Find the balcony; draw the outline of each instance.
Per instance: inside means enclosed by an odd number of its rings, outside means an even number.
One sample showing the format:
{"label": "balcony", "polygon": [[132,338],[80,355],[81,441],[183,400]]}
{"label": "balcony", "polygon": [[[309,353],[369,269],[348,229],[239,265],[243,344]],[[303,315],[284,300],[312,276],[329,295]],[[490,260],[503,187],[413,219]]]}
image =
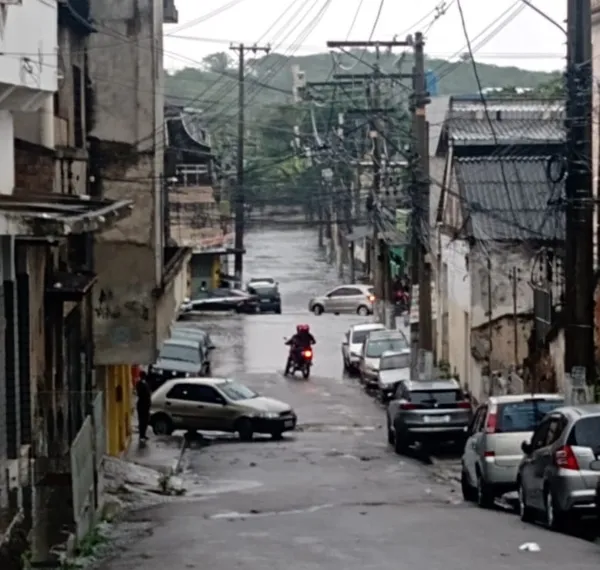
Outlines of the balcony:
{"label": "balcony", "polygon": [[[0,57],[0,109],[14,111],[36,111],[47,97],[57,90],[57,8],[54,2],[25,2],[21,4],[3,5],[4,12],[0,18],[4,20],[3,24],[2,53],[18,55]],[[19,54],[39,54],[37,56]]]}
{"label": "balcony", "polygon": [[163,0],[163,24],[177,24],[179,20],[178,19],[178,12],[174,0]]}

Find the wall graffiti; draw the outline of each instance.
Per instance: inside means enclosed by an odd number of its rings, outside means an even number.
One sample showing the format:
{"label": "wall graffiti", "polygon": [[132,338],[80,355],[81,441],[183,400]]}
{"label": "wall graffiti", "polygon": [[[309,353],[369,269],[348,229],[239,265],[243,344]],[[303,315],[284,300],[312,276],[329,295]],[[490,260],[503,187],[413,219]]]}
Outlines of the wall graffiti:
{"label": "wall graffiti", "polygon": [[94,309],[94,313],[98,319],[106,320],[129,319],[127,318],[140,319],[147,322],[150,318],[150,308],[140,300],[124,300],[115,295],[110,288],[104,288],[100,290]]}

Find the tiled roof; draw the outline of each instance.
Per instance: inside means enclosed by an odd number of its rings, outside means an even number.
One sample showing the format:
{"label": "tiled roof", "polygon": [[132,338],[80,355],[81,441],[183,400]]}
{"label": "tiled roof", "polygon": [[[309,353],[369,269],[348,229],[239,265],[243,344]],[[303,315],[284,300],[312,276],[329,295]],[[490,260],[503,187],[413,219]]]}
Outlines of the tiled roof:
{"label": "tiled roof", "polygon": [[546,172],[549,157],[539,157],[491,156],[493,157],[459,158],[454,161],[456,176],[463,207],[464,214],[468,216],[471,236],[479,240],[515,241],[534,240],[563,240],[565,235],[565,213],[556,202],[564,193],[564,182],[555,186],[549,182]]}
{"label": "tiled roof", "polygon": [[496,140],[500,143],[508,144],[549,143],[565,141],[564,119],[565,115],[565,107],[563,101],[551,100],[525,100],[493,99],[487,98],[485,107],[479,99],[465,100],[452,100],[447,119],[449,135],[455,144],[493,144]]}

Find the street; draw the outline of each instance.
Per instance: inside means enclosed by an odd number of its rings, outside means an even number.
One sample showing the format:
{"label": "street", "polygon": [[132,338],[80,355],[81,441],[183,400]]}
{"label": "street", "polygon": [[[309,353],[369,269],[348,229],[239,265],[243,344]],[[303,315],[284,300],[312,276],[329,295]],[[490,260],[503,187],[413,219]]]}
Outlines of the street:
{"label": "street", "polygon": [[[272,277],[279,281],[283,299],[283,315],[212,315],[202,320],[200,325],[210,333],[217,347],[213,356],[213,375],[237,378],[260,393],[291,403],[299,416],[299,429],[278,442],[258,437],[251,443],[241,443],[232,435],[216,436],[203,444],[193,441],[184,458],[184,476],[194,482],[186,496],[131,513],[128,522],[151,521],[152,532],[122,547],[117,556],[103,564],[103,570],[207,568],[217,570],[272,568],[338,570],[419,568],[425,570],[516,569],[597,568],[600,552],[594,543],[521,522],[516,515],[498,510],[484,510],[463,502],[458,485],[444,475],[443,463],[428,465],[416,458],[397,456],[386,443],[383,409],[352,379],[343,376],[340,349],[341,337],[349,325],[360,321],[358,316],[311,315],[307,310],[308,298],[338,283],[334,273],[317,248],[315,232],[302,228],[287,230],[267,230],[246,236],[245,277]],[[282,376],[287,353],[283,338],[292,335],[297,323],[308,323],[316,339],[315,363],[310,380]],[[519,551],[519,547],[526,542],[538,543],[540,552]]]}

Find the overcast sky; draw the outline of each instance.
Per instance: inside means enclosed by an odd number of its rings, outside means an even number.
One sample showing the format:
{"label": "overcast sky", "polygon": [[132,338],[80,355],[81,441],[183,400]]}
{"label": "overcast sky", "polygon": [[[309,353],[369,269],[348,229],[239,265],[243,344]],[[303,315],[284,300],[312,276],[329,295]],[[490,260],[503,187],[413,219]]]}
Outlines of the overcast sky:
{"label": "overcast sky", "polygon": [[[352,31],[351,25],[361,0],[175,0],[179,15],[179,24],[165,26],[165,61],[168,69],[197,65],[204,56],[212,52],[227,50],[230,42],[271,43],[275,51],[289,55],[327,51],[326,40],[345,40],[350,30],[349,39],[368,39],[375,21],[380,0],[362,0],[361,10]],[[563,33],[528,7],[516,0],[461,0],[469,34],[478,61],[503,65],[515,65],[526,69],[553,70],[562,68],[565,50]],[[440,0],[386,0],[373,39],[388,40],[397,34],[401,39],[409,32],[426,31],[433,19],[433,14],[419,22],[441,4]],[[456,1],[448,0],[446,13],[438,18],[426,34],[426,51],[430,56],[448,58],[465,50],[466,45]],[[533,0],[534,4],[562,25],[566,16],[566,0]],[[326,11],[319,18],[319,11],[328,4]],[[211,17],[210,13],[219,9],[224,11]],[[488,31],[477,38],[488,27]]]}

